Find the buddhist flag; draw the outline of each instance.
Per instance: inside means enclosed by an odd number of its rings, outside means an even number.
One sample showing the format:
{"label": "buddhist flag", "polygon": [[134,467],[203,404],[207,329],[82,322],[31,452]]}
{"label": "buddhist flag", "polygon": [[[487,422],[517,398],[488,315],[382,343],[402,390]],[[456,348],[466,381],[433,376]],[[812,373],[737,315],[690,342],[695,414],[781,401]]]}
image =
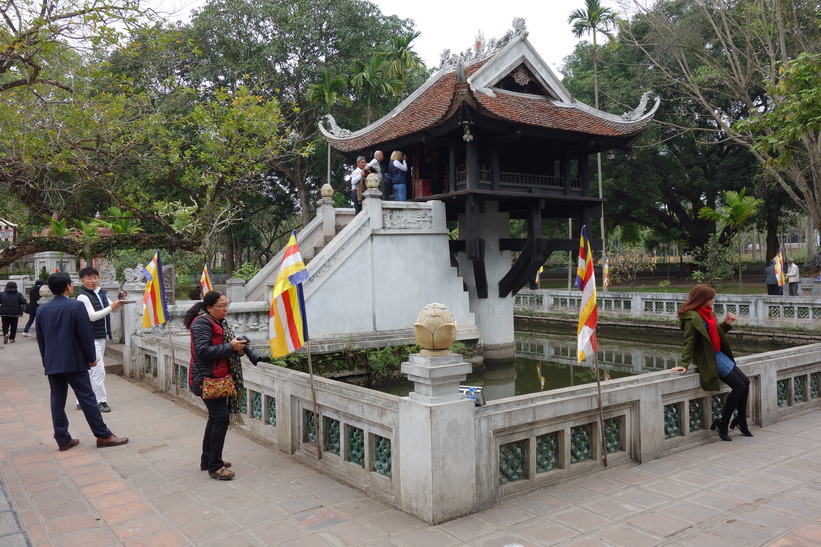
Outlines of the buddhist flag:
{"label": "buddhist flag", "polygon": [[775,273],[777,280],[778,286],[783,286],[785,283],[785,276],[783,268],[783,259],[782,254],[783,253],[779,252],[774,259]]}
{"label": "buddhist flag", "polygon": [[165,323],[168,317],[167,305],[165,295],[164,284],[162,274],[162,265],[159,251],[157,251],[152,260],[141,272],[144,277],[148,280],[145,290],[143,301],[143,310],[142,327],[145,328]]}
{"label": "buddhist flag", "polygon": [[597,323],[597,301],[594,270],[590,245],[587,235],[587,229],[584,225],[581,231],[580,246],[576,280],[575,284],[582,292],[582,298],[577,333],[577,356],[579,364],[597,351],[596,329]]}
{"label": "buddhist flag", "polygon": [[203,269],[200,281],[200,285],[202,286],[203,297],[207,292],[214,290],[210,275],[208,268],[208,263],[206,262]]}
{"label": "buddhist flag", "polygon": [[542,265],[536,273],[534,281],[537,289],[539,288],[541,275],[543,272],[544,268]]}
{"label": "buddhist flag", "polygon": [[294,229],[286,247],[279,272],[273,289],[269,315],[269,333],[271,354],[274,358],[286,355],[301,348],[308,339],[307,318],[305,311],[302,283],[310,277],[302,259],[296,242],[296,233]]}
{"label": "buddhist flag", "polygon": [[603,288],[605,288],[609,287],[610,282],[609,273],[609,260],[605,260],[605,262],[603,268]]}

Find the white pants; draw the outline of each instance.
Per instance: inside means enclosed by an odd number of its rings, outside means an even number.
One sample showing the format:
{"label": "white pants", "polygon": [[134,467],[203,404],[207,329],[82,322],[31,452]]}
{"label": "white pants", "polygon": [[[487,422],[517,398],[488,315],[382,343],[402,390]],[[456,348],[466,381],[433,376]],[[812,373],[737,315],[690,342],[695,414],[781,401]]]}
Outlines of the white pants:
{"label": "white pants", "polygon": [[[97,362],[96,366],[90,368],[89,371],[90,382],[98,403],[107,402],[107,394],[105,386],[105,370],[103,358],[106,346],[106,339],[95,339],[94,343]],[[77,400],[75,404],[80,404]]]}

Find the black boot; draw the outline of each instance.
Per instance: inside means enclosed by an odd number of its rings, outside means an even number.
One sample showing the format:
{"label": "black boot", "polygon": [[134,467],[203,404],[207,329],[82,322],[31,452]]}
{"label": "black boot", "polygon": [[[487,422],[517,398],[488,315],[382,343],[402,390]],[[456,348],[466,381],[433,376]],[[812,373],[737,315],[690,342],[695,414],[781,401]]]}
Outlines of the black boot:
{"label": "black boot", "polygon": [[728,434],[728,429],[726,425],[722,421],[716,420],[710,425],[710,430],[717,430],[719,436],[721,440],[726,441],[732,441]]}
{"label": "black boot", "polygon": [[735,429],[737,426],[742,435],[746,437],[753,437],[753,435],[750,431],[748,427],[745,419],[734,418],[730,424],[730,429]]}

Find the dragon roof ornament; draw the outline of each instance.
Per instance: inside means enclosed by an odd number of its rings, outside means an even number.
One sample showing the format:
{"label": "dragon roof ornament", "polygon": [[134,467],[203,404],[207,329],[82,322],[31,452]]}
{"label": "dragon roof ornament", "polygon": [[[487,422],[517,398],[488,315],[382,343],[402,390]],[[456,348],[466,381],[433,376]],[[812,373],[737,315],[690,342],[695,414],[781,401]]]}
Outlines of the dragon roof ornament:
{"label": "dragon roof ornament", "polygon": [[515,38],[521,36],[527,36],[526,22],[524,18],[517,17],[513,19],[512,25],[512,29],[508,30],[500,39],[495,38],[485,41],[484,35],[481,31],[477,34],[474,46],[461,53],[451,53],[451,49],[444,49],[440,57],[440,70],[456,68],[458,60],[461,56],[466,66],[476,62],[483,60],[494,55]]}

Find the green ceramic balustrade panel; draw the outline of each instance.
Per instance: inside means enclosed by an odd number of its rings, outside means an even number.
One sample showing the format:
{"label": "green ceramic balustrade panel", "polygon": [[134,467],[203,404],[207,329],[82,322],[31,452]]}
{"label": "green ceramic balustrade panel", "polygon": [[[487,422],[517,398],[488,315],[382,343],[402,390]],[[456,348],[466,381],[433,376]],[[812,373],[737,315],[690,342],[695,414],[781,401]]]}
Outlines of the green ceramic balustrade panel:
{"label": "green ceramic balustrade panel", "polygon": [[263,417],[263,396],[260,392],[250,391],[251,395],[251,414],[252,418],[256,419],[261,421]]}
{"label": "green ceramic balustrade panel", "polygon": [[785,306],[783,309],[783,313],[785,318],[794,318],[796,314],[795,313],[795,308],[791,306]]}
{"label": "green ceramic balustrade panel", "polygon": [[612,453],[617,452],[622,450],[622,434],[621,427],[622,421],[621,417],[607,419],[604,423],[605,439],[606,453]]}
{"label": "green ceramic balustrade panel", "polygon": [[500,484],[521,480],[526,477],[526,441],[523,440],[500,445],[500,459],[499,476]]}
{"label": "green ceramic balustrade panel", "polygon": [[268,424],[273,427],[276,427],[277,423],[276,402],[276,398],[268,396],[267,399],[267,404]]}
{"label": "green ceramic balustrade panel", "polygon": [[630,310],[632,309],[632,305],[631,301],[628,300],[623,302],[623,308],[626,310]]}
{"label": "green ceramic balustrade panel", "polygon": [[676,312],[676,303],[674,302],[666,302],[665,304],[666,312],[668,313],[672,313]]}
{"label": "green ceramic balustrade panel", "polygon": [[717,315],[722,315],[725,313],[723,304],[714,303],[714,313]]}
{"label": "green ceramic balustrade panel", "polygon": [[341,447],[340,434],[340,424],[338,420],[326,417],[324,418],[325,448],[326,451],[339,455]]}
{"label": "green ceramic balustrade panel", "polygon": [[248,410],[247,403],[247,391],[243,389],[237,393],[240,400],[240,406],[239,404],[240,411],[243,415],[247,414]]}
{"label": "green ceramic balustrade panel", "polygon": [[810,317],[810,312],[809,307],[801,306],[800,305],[797,309],[797,317],[802,319],[806,319]]}
{"label": "green ceramic balustrade panel", "polygon": [[794,402],[797,403],[804,402],[805,398],[804,399],[805,390],[806,376],[794,376],[793,392],[794,396]]}
{"label": "green ceramic balustrade panel", "polygon": [[778,306],[769,306],[768,309],[768,316],[771,318],[776,318],[781,316],[780,309]]}
{"label": "green ceramic balustrade panel", "polygon": [[678,436],[682,434],[680,405],[676,403],[674,404],[665,405],[664,410],[664,424],[665,438],[670,438]]}
{"label": "green ceramic balustrade panel", "polygon": [[777,380],[777,405],[779,408],[783,407],[788,406],[789,402],[789,380]]}
{"label": "green ceramic balustrade panel", "polygon": [[543,473],[558,468],[559,464],[559,445],[558,432],[554,432],[536,437],[536,473]]}
{"label": "green ceramic balustrade panel", "polygon": [[750,316],[750,306],[746,304],[743,304],[739,306],[739,315],[742,316]]}
{"label": "green ceramic balustrade panel", "polygon": [[704,406],[703,399],[694,399],[689,401],[689,427],[690,431],[696,431],[705,428],[704,419]]}
{"label": "green ceramic balustrade panel", "polygon": [[821,373],[812,373],[810,377],[810,398],[818,398],[819,394],[819,385],[821,382]]}
{"label": "green ceramic balustrade panel", "polygon": [[571,463],[577,463],[592,458],[592,428],[590,424],[587,424],[571,428]]}
{"label": "green ceramic balustrade panel", "polygon": [[724,395],[714,395],[711,401],[711,405],[712,421],[717,421],[722,419],[723,412],[724,406]]}
{"label": "green ceramic balustrade panel", "polygon": [[392,477],[392,463],[391,440],[375,434],[374,457],[374,467],[377,472],[387,477]]}
{"label": "green ceramic balustrade panel", "polygon": [[177,385],[180,389],[184,390],[188,389],[188,368],[180,365],[174,365]]}
{"label": "green ceramic balustrade panel", "polygon": [[307,410],[305,412],[305,422],[306,426],[305,437],[306,441],[311,444],[316,444],[316,432],[314,422],[314,412]]}
{"label": "green ceramic balustrade panel", "polygon": [[348,426],[348,456],[350,461],[364,467],[365,445],[365,436],[363,430],[352,426]]}

